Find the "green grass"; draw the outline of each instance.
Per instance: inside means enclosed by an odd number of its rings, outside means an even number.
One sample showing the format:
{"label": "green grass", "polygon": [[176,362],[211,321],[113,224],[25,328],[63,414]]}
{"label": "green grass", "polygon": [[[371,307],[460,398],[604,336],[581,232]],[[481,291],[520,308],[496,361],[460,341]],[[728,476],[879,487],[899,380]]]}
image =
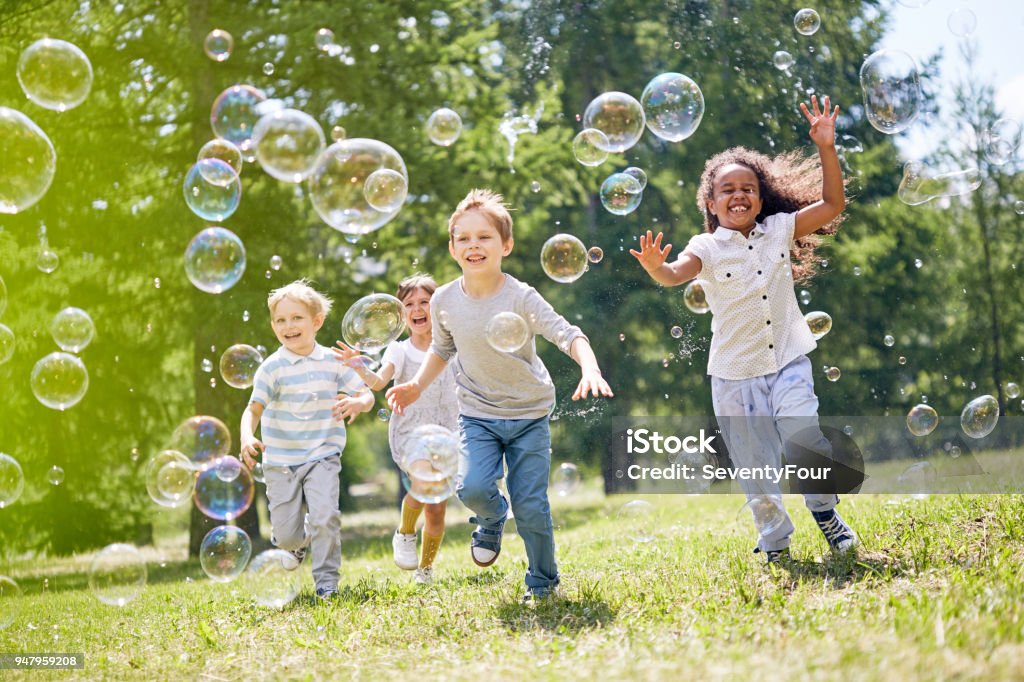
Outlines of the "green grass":
{"label": "green grass", "polygon": [[[837,679],[1020,679],[1024,664],[1024,499],[1019,496],[934,496],[921,500],[888,496],[849,496],[840,508],[864,541],[856,559],[833,560],[799,498],[786,498],[797,525],[792,547],[795,562],[789,569],[769,569],[752,552],[753,528],[739,496],[652,496],[654,541],[636,544],[634,526],[615,514],[628,497],[608,497],[589,490],[575,498],[552,501],[563,581],[561,597],[533,608],[520,605],[525,557],[519,537],[509,532],[501,558],[491,569],[478,569],[470,562],[464,510],[453,508],[434,586],[419,588],[390,562],[390,533],[397,516],[389,510],[346,516],[341,598],[328,604],[316,603],[306,565],[305,588],[296,601],[281,611],[256,607],[239,583],[214,584],[175,547],[162,567],[153,555],[148,584],[139,597],[121,609],[95,600],[87,585],[88,558],[16,562],[8,568],[25,592],[17,620],[0,633],[0,652],[85,652],[86,669],[45,674],[84,679],[415,679]],[[40,673],[4,671],[0,678],[17,679]]]}

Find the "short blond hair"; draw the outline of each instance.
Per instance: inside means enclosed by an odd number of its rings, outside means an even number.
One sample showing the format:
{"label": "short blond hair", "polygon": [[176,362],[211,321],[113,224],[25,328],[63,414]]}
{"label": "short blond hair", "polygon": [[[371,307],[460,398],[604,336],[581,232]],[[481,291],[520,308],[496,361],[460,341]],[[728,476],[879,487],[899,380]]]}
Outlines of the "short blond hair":
{"label": "short blond hair", "polygon": [[304,278],[290,283],[277,289],[272,290],[268,296],[267,302],[270,313],[273,315],[276,305],[286,298],[292,299],[305,305],[310,313],[314,317],[321,314],[325,316],[329,313],[332,307],[332,300],[327,296],[314,289],[309,280]]}
{"label": "short blond hair", "polygon": [[507,242],[512,238],[513,223],[509,208],[502,195],[487,189],[472,189],[458,205],[450,218],[448,223],[449,239],[453,239],[455,225],[460,218],[470,211],[476,210],[483,214],[491,225],[498,231],[503,244]]}

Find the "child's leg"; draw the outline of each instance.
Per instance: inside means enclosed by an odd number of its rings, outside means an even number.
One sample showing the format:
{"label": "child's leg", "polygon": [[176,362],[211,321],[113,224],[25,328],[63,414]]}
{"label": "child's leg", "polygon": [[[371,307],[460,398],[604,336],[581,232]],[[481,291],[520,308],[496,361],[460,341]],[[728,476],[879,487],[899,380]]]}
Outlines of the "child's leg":
{"label": "child's leg", "polygon": [[307,502],[311,535],[312,563],[313,579],[318,590],[336,590],[338,586],[340,563],[341,559],[339,495],[340,491],[340,456],[336,455],[305,465],[303,489]]}
{"label": "child's leg", "polygon": [[423,530],[423,539],[420,563],[420,568],[426,568],[432,566],[444,536],[445,530],[445,516],[447,501],[425,505],[425,522]]}
{"label": "child's leg", "polygon": [[401,517],[399,532],[403,534],[412,534],[416,532],[416,525],[420,515],[424,508],[424,503],[417,500],[407,492],[402,500]]}
{"label": "child's leg", "polygon": [[556,562],[552,520],[547,492],[550,467],[551,444],[548,417],[535,420],[508,420],[509,430],[507,450],[508,474],[506,482],[512,501],[517,530],[524,542],[528,559],[528,568],[525,580],[527,587],[532,591],[545,591],[559,584],[559,576]]}
{"label": "child's leg", "polygon": [[291,551],[304,547],[308,542],[304,529],[304,519],[302,485],[302,479],[297,470],[290,467],[266,467],[265,474],[269,516],[272,528],[272,543],[279,548]]}
{"label": "child's leg", "polygon": [[457,489],[458,497],[476,516],[471,521],[491,531],[501,532],[508,509],[507,501],[499,494],[497,482],[504,474],[502,463],[504,447],[499,429],[504,420],[482,419],[460,416],[461,438],[463,447],[467,453],[467,467]]}

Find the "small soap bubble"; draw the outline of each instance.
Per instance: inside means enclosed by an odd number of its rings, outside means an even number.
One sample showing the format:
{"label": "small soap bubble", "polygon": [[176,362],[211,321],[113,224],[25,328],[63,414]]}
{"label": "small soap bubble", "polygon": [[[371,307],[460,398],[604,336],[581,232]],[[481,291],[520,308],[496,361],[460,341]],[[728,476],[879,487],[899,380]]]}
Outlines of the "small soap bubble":
{"label": "small soap bubble", "polygon": [[388,168],[382,168],[371,173],[366,179],[364,186],[364,195],[367,203],[376,210],[384,212],[391,212],[398,211],[405,202],[408,192],[407,178],[399,172]]}
{"label": "small soap bubble", "polygon": [[425,128],[428,137],[434,144],[444,147],[448,147],[455,143],[462,133],[462,120],[458,113],[449,108],[439,108],[429,115]]}
{"label": "small soap bubble", "polygon": [[225,350],[219,361],[219,368],[222,379],[230,386],[237,389],[247,389],[252,387],[256,372],[264,359],[257,349],[245,344],[234,344]]}
{"label": "small soap bubble", "polygon": [[196,478],[193,499],[196,506],[206,516],[221,520],[229,520],[236,519],[250,507],[254,496],[254,485],[250,471],[239,463],[235,457],[228,456],[215,459],[205,465],[199,472]]}
{"label": "small soap bubble", "polygon": [[551,475],[551,487],[556,494],[561,497],[565,497],[574,493],[579,489],[581,482],[581,475],[578,468],[575,464],[563,462],[559,466]]}
{"label": "small soap bubble", "polygon": [[54,251],[47,247],[42,247],[37,254],[37,269],[44,273],[49,274],[53,272],[58,268],[60,261],[59,255]]}
{"label": "small soap bubble", "polygon": [[860,267],[859,266],[855,266],[852,271],[854,276],[860,276],[862,271]]}
{"label": "small soap bubble", "polygon": [[185,270],[188,278],[196,288],[208,293],[219,294],[233,287],[241,278],[245,269],[246,259],[244,246],[239,238],[232,232],[222,227],[210,227],[198,233],[190,242],[185,253]]}
{"label": "small soap bubble", "polygon": [[620,333],[618,338],[620,342],[624,342],[626,338],[625,334],[624,333]]}
{"label": "small soap bubble", "polygon": [[267,98],[262,91],[250,85],[236,84],[223,91],[215,100],[211,109],[211,126],[214,134],[236,145],[242,153],[251,156],[253,145],[252,140],[254,129],[261,117],[259,112],[260,106]]}
{"label": "small soap bubble", "polygon": [[530,188],[531,192],[536,193],[540,192],[542,187],[540,182],[535,180],[530,183]]}
{"label": "small soap bubble", "polygon": [[825,312],[819,311],[808,312],[804,317],[815,340],[820,339],[831,331],[832,327],[832,317]]}
{"label": "small soap bubble", "polygon": [[1007,397],[1011,399],[1015,399],[1021,395],[1021,389],[1018,383],[1010,382],[1005,385],[1005,392]]}
{"label": "small soap bubble", "polygon": [[678,339],[683,336],[683,329],[679,326],[673,326],[670,330],[670,334],[672,338]]}
{"label": "small soap bubble", "polygon": [[965,7],[954,9],[949,15],[947,21],[947,25],[951,33],[955,36],[965,38],[971,36],[974,32],[977,26],[977,18],[973,11]]}
{"label": "small soap bubble", "polygon": [[707,301],[705,292],[701,283],[697,280],[693,280],[687,284],[684,290],[683,297],[684,303],[688,310],[696,314],[704,314],[710,311],[710,307]]}
{"label": "small soap bubble", "polygon": [[344,315],[341,327],[342,337],[348,345],[364,353],[377,353],[399,337],[405,328],[403,304],[396,297],[386,294],[372,294],[355,301]]}
{"label": "small soap bubble", "polygon": [[640,100],[644,117],[642,123],[658,138],[671,142],[678,142],[690,137],[700,125],[705,109],[703,94],[697,83],[687,76],[680,73],[668,72],[654,77],[644,88]]}
{"label": "small soap bubble", "polygon": [[919,269],[923,267],[923,261],[920,259],[915,259],[914,264],[917,269]]}
{"label": "small soap bubble", "polygon": [[832,382],[838,381],[841,377],[841,370],[837,367],[832,366],[825,369],[825,375],[828,380]]}
{"label": "small soap bubble", "polygon": [[256,482],[265,483],[265,475],[264,468],[262,462],[257,461],[253,467],[251,473],[252,477]]}
{"label": "small soap bubble", "polygon": [[961,426],[965,434],[972,438],[980,439],[990,434],[996,427],[999,416],[999,407],[998,402],[992,395],[983,395],[969,402],[961,412]]}
{"label": "small soap bubble", "polygon": [[589,261],[595,264],[599,263],[603,260],[604,254],[603,249],[597,246],[593,246],[588,250],[587,255]]}
{"label": "small soap bubble", "polygon": [[890,347],[894,346],[895,342],[895,338],[890,334],[886,334],[883,339],[883,342],[886,347]]}
{"label": "small soap bubble", "polygon": [[898,364],[903,365],[907,364],[907,360],[905,356],[899,356],[898,359]]}
{"label": "small soap bubble", "polygon": [[214,29],[208,33],[204,41],[204,51],[210,59],[219,62],[223,62],[230,58],[234,45],[234,41],[232,35],[228,32],[221,29]]}
{"label": "small soap bubble", "polygon": [[529,341],[530,329],[526,320],[516,313],[509,311],[503,311],[494,315],[487,324],[485,328],[485,336],[489,345],[498,352],[511,353],[520,349]]}
{"label": "small soap bubble", "polygon": [[43,38],[33,43],[22,52],[17,63],[17,78],[28,99],[40,106],[58,112],[64,112],[81,104],[89,95],[93,81],[93,71],[90,61],[83,51],[73,44],[62,40]]}
{"label": "small soap bubble", "polygon": [[195,479],[195,471],[189,462],[177,456],[172,457],[161,453],[157,461],[163,462],[156,473],[153,483],[156,495],[151,492],[151,498],[163,506],[180,506],[185,504],[190,500],[194,489]]}
{"label": "small soap bubble", "polygon": [[248,310],[244,310],[242,314],[242,321],[247,323],[250,319],[250,314]]}
{"label": "small soap bubble", "polygon": [[377,413],[377,417],[380,421],[385,422],[390,422],[390,412],[385,408],[380,408]]}
{"label": "small soap bubble", "polygon": [[213,364],[211,360],[207,358],[202,358],[200,366],[202,371],[206,373],[211,373],[213,369]]}
{"label": "small soap bubble", "polygon": [[785,70],[791,67],[794,63],[794,59],[791,53],[784,50],[780,50],[773,53],[773,63],[776,68],[780,70]]}
{"label": "small soap bubble", "polygon": [[241,581],[245,590],[258,605],[269,608],[280,609],[293,601],[298,595],[302,586],[303,572],[295,569],[295,557],[289,552],[279,549],[271,549],[263,552],[255,557],[243,575]]}
{"label": "small soap bubble", "polygon": [[233,215],[239,205],[241,197],[241,182],[237,173],[229,164],[216,158],[205,158],[196,162],[187,173],[183,182],[183,194],[186,204],[193,213],[207,221],[222,221]]}
{"label": "small soap bubble", "polygon": [[62,411],[72,407],[82,400],[89,386],[89,376],[83,361],[76,356],[65,352],[54,352],[39,360],[33,368],[30,378],[30,385],[33,393],[39,402],[49,408]]}
{"label": "small soap bubble", "polygon": [[47,480],[51,485],[58,486],[64,481],[65,475],[64,469],[54,464],[47,472]]}
{"label": "small soap bubble", "polygon": [[[584,113],[583,120],[584,128],[594,128],[603,132],[607,140],[606,152],[622,152],[634,146],[641,136],[645,126],[645,116],[643,107],[636,99],[625,93],[612,91],[601,94],[589,103]],[[602,141],[598,138],[591,138],[590,142],[596,144]]]}
{"label": "small soap bubble", "polygon": [[939,418],[936,411],[931,406],[922,403],[911,408],[906,417],[906,421],[908,429],[914,436],[924,436],[929,434],[935,429],[939,422]]}
{"label": "small soap bubble", "polygon": [[541,256],[541,262],[544,272],[554,281],[562,283],[570,283],[580,278],[586,272],[588,257],[586,248],[580,240],[573,235],[562,233],[549,238],[542,247]]}
{"label": "small soap bubble", "polygon": [[850,425],[845,425],[843,429],[843,433],[848,436],[852,436],[854,433],[854,428]]}
{"label": "small soap bubble", "polygon": [[184,454],[189,460],[197,465],[203,465],[227,454],[231,446],[231,438],[229,430],[223,422],[215,417],[203,415],[198,415],[187,419],[176,428],[171,437],[171,446],[173,450]]}
{"label": "small soap bubble", "polygon": [[58,312],[51,322],[50,327],[51,336],[61,349],[69,352],[78,353],[89,345],[95,333],[95,329],[92,319],[86,311],[75,307],[68,307]]}
{"label": "small soap bubble", "polygon": [[217,384],[217,379],[214,377],[210,377],[209,382],[210,387],[212,388],[216,388]]}
{"label": "small soap bubble", "polygon": [[263,64],[262,70],[265,75],[273,75],[275,68],[274,64],[270,62],[267,62]]}
{"label": "small soap bubble", "polygon": [[443,501],[454,495],[456,479],[460,461],[464,456],[458,434],[437,425],[425,425],[416,428],[410,436],[411,449],[406,453],[400,466],[410,476],[411,484],[409,492],[417,501],[433,504]]}
{"label": "small soap bubble", "polygon": [[638,167],[628,167],[623,173],[631,176],[637,179],[640,187],[640,192],[647,188],[648,178],[646,172],[642,169]]}
{"label": "small soap bubble", "polygon": [[819,29],[821,24],[821,20],[818,12],[810,8],[805,8],[798,11],[794,17],[794,25],[798,33],[807,36],[815,34]]}
{"label": "small soap bubble", "polygon": [[331,136],[332,140],[336,142],[345,139],[346,135],[346,131],[344,127],[339,125],[337,125],[332,128],[331,132]]}
{"label": "small soap bubble", "polygon": [[624,173],[613,173],[603,183],[600,189],[600,199],[605,209],[616,215],[627,215],[635,210],[642,201],[642,191],[640,183],[634,176]]}
{"label": "small soap bubble", "polygon": [[332,47],[336,45],[335,41],[336,39],[334,32],[330,28],[322,27],[316,33],[314,39],[315,46],[320,50],[326,52],[330,51]]}
{"label": "small soap bubble", "polygon": [[[242,170],[243,162],[241,150],[233,143],[223,138],[216,138],[204,144],[197,156],[197,162],[206,159],[217,159],[227,164],[239,175]],[[214,172],[206,179],[210,182],[224,182],[214,167]],[[206,167],[200,166],[201,173]]]}
{"label": "small soap bubble", "polygon": [[215,462],[215,471],[219,480],[226,482],[230,482],[235,480],[239,476],[242,466],[239,460],[232,457],[222,457]]}
{"label": "small soap bubble", "polygon": [[799,299],[801,304],[805,305],[809,305],[812,299],[811,293],[808,290],[804,289],[799,292]]}
{"label": "small soap bubble", "polygon": [[593,128],[583,130],[575,136],[572,145],[574,156],[579,163],[585,166],[592,167],[601,165],[608,157],[608,149],[610,144],[606,135],[600,130]]}

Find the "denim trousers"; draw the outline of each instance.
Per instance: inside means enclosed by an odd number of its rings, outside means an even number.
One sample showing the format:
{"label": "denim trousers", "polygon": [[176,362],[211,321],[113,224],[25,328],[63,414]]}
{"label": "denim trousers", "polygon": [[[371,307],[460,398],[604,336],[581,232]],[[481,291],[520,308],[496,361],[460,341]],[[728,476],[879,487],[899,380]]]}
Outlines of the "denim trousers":
{"label": "denim trousers", "polygon": [[537,419],[491,419],[463,416],[459,418],[462,444],[467,455],[464,471],[457,489],[459,499],[476,515],[470,521],[488,530],[501,531],[507,515],[508,504],[499,491],[498,484],[504,473],[503,463],[507,464],[506,486],[510,496],[517,529],[524,543],[528,561],[525,584],[532,591],[543,591],[555,587],[559,582],[552,521],[547,491],[549,478],[551,443],[548,416]]}
{"label": "denim trousers", "polygon": [[[814,391],[810,360],[802,354],[774,374],[739,380],[727,380],[712,376],[712,395],[714,410],[734,466],[755,468],[767,465],[779,469],[784,448],[793,444],[831,457],[832,446],[820,431],[817,414],[819,403]],[[781,521],[766,524],[761,528],[758,546],[762,551],[774,551],[788,547],[795,527],[785,510],[780,509]],[[770,480],[741,480],[740,484],[748,500],[760,496],[781,496],[780,485]],[[814,513],[834,509],[839,500],[835,494],[804,494],[805,506]]]}

